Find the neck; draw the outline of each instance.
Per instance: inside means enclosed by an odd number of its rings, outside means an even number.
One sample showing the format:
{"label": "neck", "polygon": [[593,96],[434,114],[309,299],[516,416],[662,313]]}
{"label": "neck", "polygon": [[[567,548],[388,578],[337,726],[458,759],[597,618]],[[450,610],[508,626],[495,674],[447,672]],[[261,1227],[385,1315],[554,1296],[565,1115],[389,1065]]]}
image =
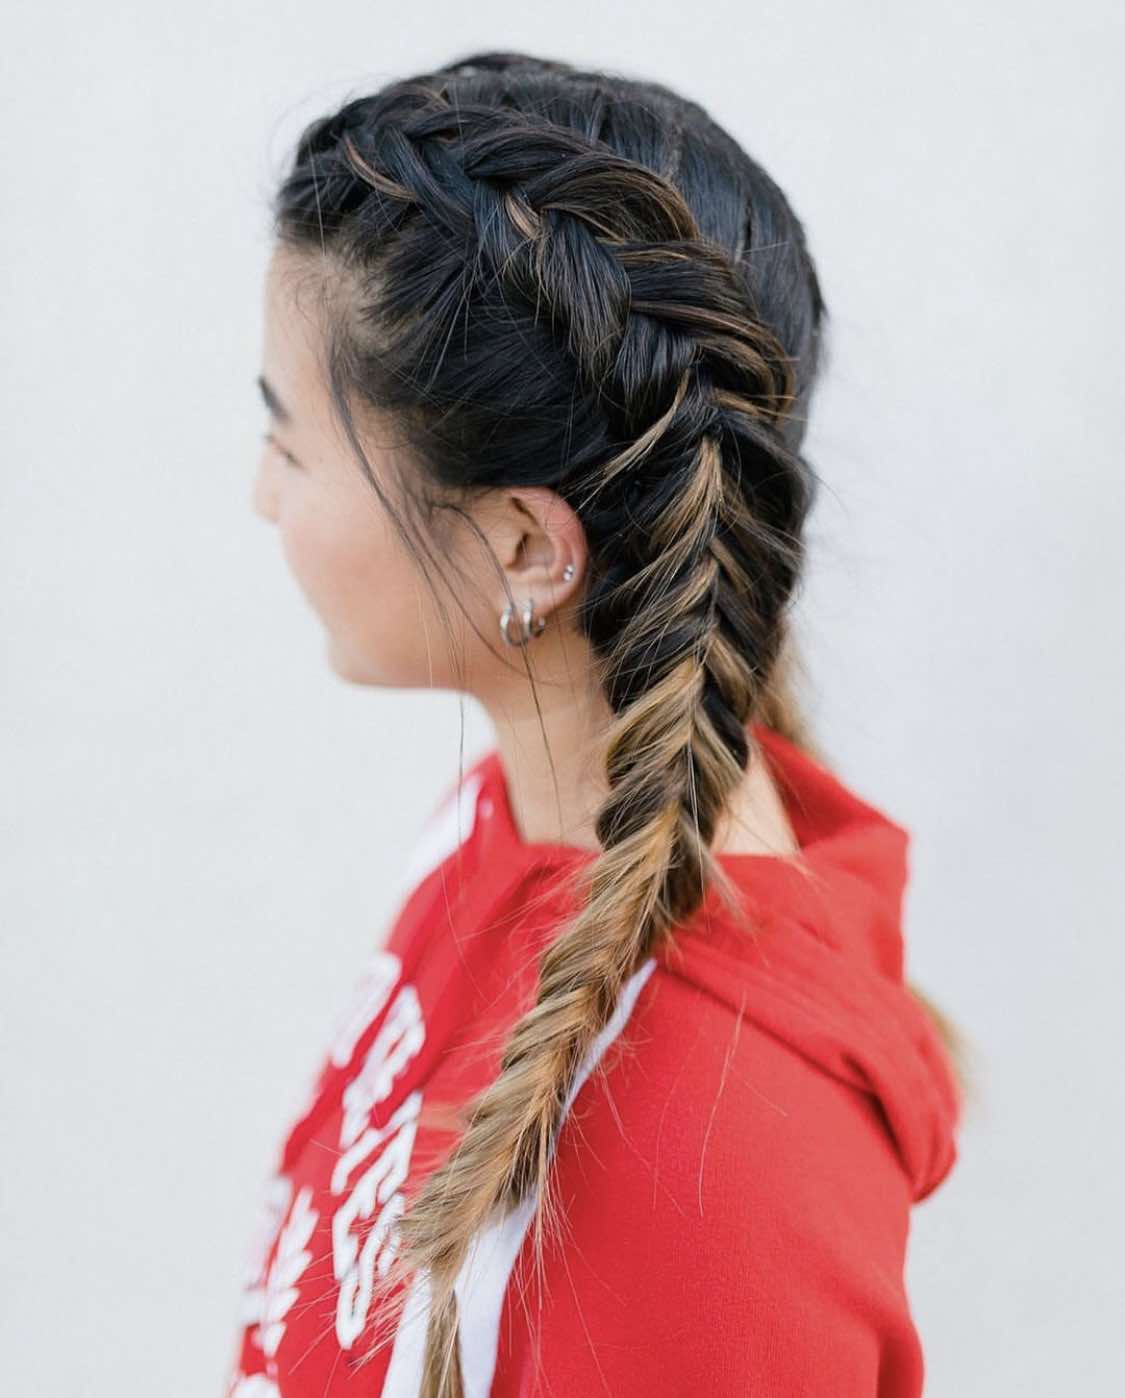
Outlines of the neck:
{"label": "neck", "polygon": [[[524,674],[502,692],[480,699],[492,722],[517,830],[524,843],[557,842],[592,850],[599,848],[593,820],[609,791],[600,755],[601,738],[612,716],[603,694],[594,686],[592,666],[578,664],[573,654],[567,680],[552,677],[569,669],[541,663],[551,658],[546,645],[534,658],[538,706]],[[733,794],[712,844],[717,853],[789,854],[799,849],[783,803],[763,754],[755,751],[741,782]],[[576,683],[576,676],[588,677],[584,687]]]}
{"label": "neck", "polygon": [[521,839],[528,843],[559,842],[593,850],[598,847],[593,820],[609,789],[599,763],[599,738],[612,718],[609,707],[597,689],[550,681],[535,665],[538,706],[526,683],[484,703],[495,732],[497,747],[505,775],[513,817]]}

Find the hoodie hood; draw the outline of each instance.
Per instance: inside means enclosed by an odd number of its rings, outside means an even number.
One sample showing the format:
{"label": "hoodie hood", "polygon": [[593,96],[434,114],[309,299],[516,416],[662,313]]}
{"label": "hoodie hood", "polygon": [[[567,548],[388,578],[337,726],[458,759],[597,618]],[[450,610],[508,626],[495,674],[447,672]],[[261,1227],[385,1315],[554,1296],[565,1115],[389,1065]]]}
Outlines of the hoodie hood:
{"label": "hoodie hood", "polygon": [[[954,1167],[962,1103],[953,1067],[934,1023],[904,980],[903,901],[908,876],[909,832],[779,732],[757,722],[748,730],[769,764],[801,850],[801,860],[762,854],[721,854],[718,860],[739,891],[756,932],[748,932],[734,921],[714,889],[654,957],[666,970],[694,984],[805,1057],[824,1072],[872,1096],[879,1104],[916,1202],[930,1195]],[[494,748],[476,763],[465,784],[464,799],[483,813],[492,855],[506,859],[513,873],[571,868],[595,857],[593,851],[560,843],[524,842],[517,831],[499,752]]]}

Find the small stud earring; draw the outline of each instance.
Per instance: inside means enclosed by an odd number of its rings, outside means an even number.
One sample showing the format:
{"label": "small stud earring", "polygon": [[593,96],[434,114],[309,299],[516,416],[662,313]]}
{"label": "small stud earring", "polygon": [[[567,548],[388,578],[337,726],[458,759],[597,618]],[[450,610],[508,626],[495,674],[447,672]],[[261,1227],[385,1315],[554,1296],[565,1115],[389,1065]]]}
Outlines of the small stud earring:
{"label": "small stud earring", "polygon": [[572,563],[568,563],[564,568],[562,576],[565,581],[568,581],[572,579],[575,573],[575,567]]}

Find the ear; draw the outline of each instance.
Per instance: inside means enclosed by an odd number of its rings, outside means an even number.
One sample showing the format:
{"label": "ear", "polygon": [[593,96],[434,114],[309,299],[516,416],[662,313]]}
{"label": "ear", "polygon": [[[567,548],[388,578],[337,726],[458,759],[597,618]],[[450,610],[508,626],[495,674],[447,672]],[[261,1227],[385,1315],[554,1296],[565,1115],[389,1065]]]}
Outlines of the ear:
{"label": "ear", "polygon": [[583,526],[572,508],[560,495],[546,487],[520,487],[498,490],[490,533],[492,546],[505,576],[498,584],[497,601],[501,610],[509,603],[504,581],[518,604],[530,599],[537,614],[544,617],[566,604],[582,587],[589,556]]}

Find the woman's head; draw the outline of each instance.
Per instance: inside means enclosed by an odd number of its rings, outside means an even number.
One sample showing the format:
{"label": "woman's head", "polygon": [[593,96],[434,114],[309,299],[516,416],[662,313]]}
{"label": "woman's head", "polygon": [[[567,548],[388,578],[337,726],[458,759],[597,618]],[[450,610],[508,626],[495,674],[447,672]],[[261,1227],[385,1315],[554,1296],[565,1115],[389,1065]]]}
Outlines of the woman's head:
{"label": "woman's head", "polygon": [[[325,359],[325,281],[343,273],[283,242],[272,251],[264,288],[261,390],[271,418],[254,487],[254,509],[277,527],[287,564],[325,628],[332,665],[343,678],[362,684],[463,689],[488,704],[514,678],[527,680],[504,653],[497,621],[512,595],[518,604],[531,601],[536,618],[552,617],[551,631],[537,648],[535,671],[540,687],[562,672],[572,684],[590,665],[569,604],[585,577],[586,545],[583,526],[567,503],[549,487],[515,482],[482,490],[452,492],[458,508],[428,507],[417,496],[440,493],[425,464],[411,452],[396,416],[349,388],[362,437],[365,466],[361,471],[335,408]],[[458,630],[451,645],[445,631],[451,621]],[[513,638],[519,633],[517,616],[508,627]]]}
{"label": "woman's head", "polygon": [[[526,675],[496,634],[500,611],[529,600],[555,633],[612,646],[632,575],[650,563],[650,527],[665,503],[653,480],[675,491],[694,459],[690,435],[703,436],[698,393],[668,413],[689,361],[711,344],[708,382],[748,393],[758,420],[711,407],[732,457],[763,455],[753,435],[773,416],[789,450],[799,447],[818,361],[823,307],[801,228],[779,189],[701,109],[656,85],[626,82],[517,56],[484,55],[349,102],[305,132],[274,207],[277,240],[264,287],[263,377],[291,420],[274,423],[255,487],[255,508],[278,524],[288,561],[327,630],[335,667],[357,682],[463,688],[485,698],[494,658],[504,673]],[[789,501],[776,480],[726,471],[758,492],[762,528],[777,523],[779,542],[808,503],[813,479],[794,459]],[[545,636],[535,648],[535,675],[550,682],[552,644]],[[791,575],[770,599],[777,611]],[[646,249],[665,246],[662,266]],[[588,581],[595,594],[577,611]]]}
{"label": "woman's head", "polygon": [[[277,433],[300,466],[267,455],[256,491],[257,506],[281,527],[289,560],[330,633],[336,667],[359,682],[460,687],[486,699],[493,685],[537,682],[577,646],[606,714],[603,755],[609,794],[595,821],[602,852],[589,868],[584,909],[543,954],[537,1005],[513,1028],[496,1081],[466,1111],[463,1137],[399,1222],[404,1267],[427,1266],[433,1298],[426,1364],[431,1393],[449,1393],[457,1311],[453,1283],[473,1234],[489,1214],[537,1191],[546,1214],[549,1154],[571,1074],[611,1014],[626,978],[723,877],[709,848],[727,799],[749,764],[751,719],[798,733],[780,673],[816,480],[799,451],[819,353],[823,304],[800,224],[778,187],[702,109],[665,88],[515,55],[483,54],[350,101],[306,129],[275,203],[277,245],[267,281],[264,374],[294,419]],[[522,650],[503,645],[496,622],[504,604],[529,601],[549,625]]]}

